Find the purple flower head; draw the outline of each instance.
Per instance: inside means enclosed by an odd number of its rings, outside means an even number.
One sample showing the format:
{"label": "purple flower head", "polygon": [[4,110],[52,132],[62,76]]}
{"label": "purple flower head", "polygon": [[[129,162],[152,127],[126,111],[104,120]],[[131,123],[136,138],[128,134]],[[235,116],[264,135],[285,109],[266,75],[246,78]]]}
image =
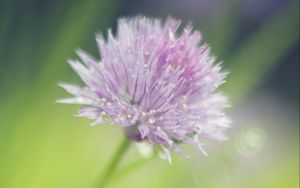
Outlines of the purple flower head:
{"label": "purple flower head", "polygon": [[101,56],[101,60],[95,59],[81,50],[77,51],[82,62],[70,60],[70,64],[84,82],[85,87],[67,84],[60,84],[66,91],[73,95],[73,98],[62,99],[57,102],[66,103],[80,104],[84,106],[78,111],[78,116],[94,119],[93,125],[109,122],[123,127],[128,138],[138,141],[148,141],[160,147],[169,161],[171,160],[170,149],[183,155],[187,156],[177,144],[181,143],[194,145],[203,151],[199,139],[210,137],[220,140],[226,139],[222,132],[228,127],[230,122],[222,110],[228,106],[227,99],[221,93],[216,92],[216,88],[223,83],[226,73],[222,72],[219,64],[215,64],[215,58],[211,56],[210,49],[207,44],[200,44],[201,34],[193,29],[191,25],[187,26],[179,33],[180,21],[168,18],[163,25],[159,19],[151,19],[144,17],[138,17],[127,19],[123,18],[118,21],[117,31],[114,37],[110,29],[106,41],[101,35],[97,35],[97,42]]}

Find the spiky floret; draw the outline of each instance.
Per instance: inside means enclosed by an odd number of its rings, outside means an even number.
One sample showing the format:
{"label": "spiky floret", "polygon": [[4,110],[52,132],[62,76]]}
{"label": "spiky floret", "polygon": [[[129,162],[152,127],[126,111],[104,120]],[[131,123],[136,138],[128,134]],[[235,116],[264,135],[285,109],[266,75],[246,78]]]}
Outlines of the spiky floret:
{"label": "spiky floret", "polygon": [[226,139],[223,132],[228,126],[230,122],[223,111],[228,105],[227,98],[215,89],[224,82],[226,73],[221,72],[220,64],[215,64],[215,59],[211,54],[209,46],[201,43],[201,34],[193,29],[189,23],[178,35],[178,28],[182,22],[168,17],[164,24],[158,19],[151,19],[145,17],[123,18],[118,21],[116,35],[113,36],[112,31],[108,29],[108,36],[106,41],[100,34],[96,38],[102,60],[97,60],[81,50],[76,51],[82,62],[73,59],[68,62],[84,82],[85,87],[67,84],[59,85],[75,97],[59,100],[58,102],[85,105],[78,111],[78,116],[95,119],[94,125],[101,123],[105,120],[125,128],[127,137],[131,139],[148,141],[161,147],[167,159],[171,160],[169,148],[185,156],[187,156],[176,143],[193,144],[203,151],[199,139],[210,137],[220,140]]}

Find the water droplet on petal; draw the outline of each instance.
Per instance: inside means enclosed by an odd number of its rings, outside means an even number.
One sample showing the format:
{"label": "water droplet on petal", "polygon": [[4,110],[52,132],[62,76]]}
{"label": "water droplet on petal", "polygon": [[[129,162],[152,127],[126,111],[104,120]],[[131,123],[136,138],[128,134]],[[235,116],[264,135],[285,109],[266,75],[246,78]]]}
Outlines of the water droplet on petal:
{"label": "water droplet on petal", "polygon": [[150,124],[154,124],[155,123],[155,119],[151,117],[150,119],[149,117],[149,122]]}

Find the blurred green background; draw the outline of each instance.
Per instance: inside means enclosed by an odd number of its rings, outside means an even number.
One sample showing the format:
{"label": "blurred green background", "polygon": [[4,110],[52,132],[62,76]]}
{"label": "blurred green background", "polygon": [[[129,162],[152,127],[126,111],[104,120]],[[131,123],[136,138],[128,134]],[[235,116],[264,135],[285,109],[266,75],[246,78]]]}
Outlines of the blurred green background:
{"label": "blurred green background", "polygon": [[173,164],[169,165],[167,161],[147,155],[134,145],[130,149],[107,187],[126,188],[140,187],[149,188],[299,188],[299,24],[299,0],[122,0],[0,0],[0,188],[88,188],[94,185],[123,136],[120,128],[107,125],[90,127],[91,121],[73,116],[78,106],[54,104],[55,100],[67,95],[55,84],[61,81],[80,83],[76,75],[66,63],[67,59],[76,57],[74,50],[80,47],[98,57],[94,33],[101,32],[105,33],[108,27],[115,28],[116,20],[123,16],[132,16],[140,14],[165,19],[169,14],[186,22],[191,21],[203,34],[204,40],[212,45],[214,55],[224,62],[224,67],[231,72],[225,85],[221,88],[229,97],[233,106],[228,112],[234,121],[233,126],[227,133],[230,139],[226,142],[206,141],[205,148],[209,155],[206,157],[192,148],[184,147],[193,158],[187,159],[173,154]]}

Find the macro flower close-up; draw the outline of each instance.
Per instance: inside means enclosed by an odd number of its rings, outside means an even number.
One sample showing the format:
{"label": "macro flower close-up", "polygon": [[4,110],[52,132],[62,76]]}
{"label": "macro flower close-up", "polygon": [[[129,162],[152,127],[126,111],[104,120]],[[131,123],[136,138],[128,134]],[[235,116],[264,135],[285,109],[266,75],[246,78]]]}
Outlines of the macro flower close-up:
{"label": "macro flower close-up", "polygon": [[299,0],[81,0],[0,0],[0,188],[299,188],[299,46]]}
{"label": "macro flower close-up", "polygon": [[188,155],[179,147],[179,143],[196,145],[205,154],[200,139],[212,138],[222,140],[226,138],[223,132],[229,125],[229,120],[223,111],[228,105],[227,98],[221,93],[215,90],[224,82],[225,73],[221,71],[220,64],[216,64],[216,60],[211,54],[210,47],[201,41],[201,33],[194,30],[190,23],[179,32],[181,22],[170,17],[163,23],[158,19],[150,19],[142,16],[134,18],[123,18],[118,21],[116,35],[113,37],[112,30],[108,30],[108,38],[106,42],[102,35],[97,35],[97,43],[101,59],[94,58],[81,50],[78,50],[78,55],[82,61],[72,60],[68,62],[86,85],[81,87],[68,84],[60,84],[64,89],[73,95],[73,97],[59,100],[58,102],[80,104],[84,105],[76,115],[96,120],[91,125],[101,124],[105,122],[110,122],[123,128],[127,138],[138,141],[147,141],[159,145],[167,159],[171,162],[170,149],[186,157]]}

